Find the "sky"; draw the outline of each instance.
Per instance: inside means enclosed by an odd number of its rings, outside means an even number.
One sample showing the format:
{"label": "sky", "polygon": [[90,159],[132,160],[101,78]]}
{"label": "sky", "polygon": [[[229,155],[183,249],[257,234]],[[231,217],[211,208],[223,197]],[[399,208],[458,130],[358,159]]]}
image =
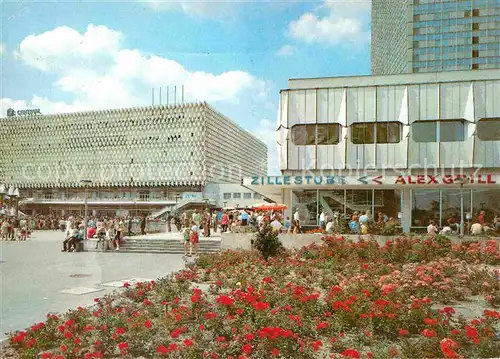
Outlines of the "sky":
{"label": "sky", "polygon": [[177,89],[176,101],[181,102],[181,86],[184,86],[184,101],[205,101],[265,142],[268,146],[269,174],[279,174],[279,167],[276,150],[276,123],[280,89],[286,89],[289,78],[361,75],[370,74],[370,0],[279,1],[275,0],[233,1],[157,1],[135,0],[89,1],[85,0],[45,1],[0,0],[1,31],[0,37],[1,84],[0,91],[0,117],[4,117],[8,108],[18,109],[39,109],[46,114],[152,105],[152,89],[155,88],[155,104],[160,102],[159,92],[162,87],[162,104],[166,104],[169,88],[169,103],[173,102],[175,85]]}

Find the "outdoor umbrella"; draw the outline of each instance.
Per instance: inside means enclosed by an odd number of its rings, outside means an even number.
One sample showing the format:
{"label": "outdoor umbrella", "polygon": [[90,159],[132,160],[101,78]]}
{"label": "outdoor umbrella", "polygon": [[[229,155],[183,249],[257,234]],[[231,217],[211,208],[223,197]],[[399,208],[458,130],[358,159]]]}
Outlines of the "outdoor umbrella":
{"label": "outdoor umbrella", "polygon": [[261,210],[274,211],[283,210],[288,208],[288,206],[284,204],[274,203],[261,203],[252,206],[252,209],[257,210]]}

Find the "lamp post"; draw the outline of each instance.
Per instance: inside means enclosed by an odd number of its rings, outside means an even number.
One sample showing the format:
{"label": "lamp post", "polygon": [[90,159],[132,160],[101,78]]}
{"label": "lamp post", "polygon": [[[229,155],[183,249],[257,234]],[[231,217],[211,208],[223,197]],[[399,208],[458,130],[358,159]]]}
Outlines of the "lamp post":
{"label": "lamp post", "polygon": [[463,190],[464,184],[468,183],[468,179],[461,177],[460,177],[455,180],[455,183],[460,185],[460,236],[463,237],[464,235],[464,207],[463,194]]}
{"label": "lamp post", "polygon": [[9,202],[9,209],[10,213],[8,214],[12,214],[13,203],[14,195],[14,189],[11,185],[8,190]]}
{"label": "lamp post", "polygon": [[16,188],[13,193],[16,203],[15,211],[16,217],[18,217],[19,201],[20,193],[18,188]]}
{"label": "lamp post", "polygon": [[87,235],[88,217],[88,202],[87,204],[88,196],[87,192],[88,186],[88,185],[92,183],[92,181],[88,179],[87,179],[80,180],[80,183],[83,183],[85,187],[85,192],[84,211],[84,240],[87,240]]}

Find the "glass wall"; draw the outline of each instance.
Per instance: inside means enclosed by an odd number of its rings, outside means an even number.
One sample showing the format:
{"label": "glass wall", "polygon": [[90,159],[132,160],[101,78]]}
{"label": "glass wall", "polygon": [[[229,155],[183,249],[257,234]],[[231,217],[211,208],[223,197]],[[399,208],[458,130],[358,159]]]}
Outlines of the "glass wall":
{"label": "glass wall", "polygon": [[336,212],[340,214],[345,214],[345,190],[320,190],[319,193],[320,212],[323,208],[330,218],[334,218],[333,215]]}
{"label": "glass wall", "polygon": [[374,190],[374,218],[376,221],[378,217],[377,213],[381,213],[388,218],[398,219],[398,215],[401,211],[401,190]]}
{"label": "glass wall", "polygon": [[[441,209],[441,225],[443,226],[447,223],[448,219],[454,217],[457,222],[460,222],[461,204],[461,194],[460,190],[441,190],[441,198],[442,202]],[[464,215],[464,220],[466,220],[466,213],[470,213],[471,209],[471,191],[468,189],[463,191]]]}
{"label": "glass wall", "polygon": [[440,223],[440,189],[434,190],[412,190],[412,226],[417,227],[426,227],[432,219],[437,223]]}
{"label": "glass wall", "polygon": [[500,190],[496,189],[472,189],[472,197],[473,217],[474,219],[478,216],[480,211],[484,211],[486,216],[486,222],[490,223],[493,221],[495,214],[500,214]]}
{"label": "glass wall", "polygon": [[355,211],[362,213],[369,211],[373,214],[373,218],[376,220],[379,212],[383,213],[387,218],[398,219],[398,213],[401,212],[401,190],[370,190],[314,190],[292,191],[292,211],[295,212],[297,208],[303,225],[317,225],[319,213],[323,209],[330,218],[336,213],[350,217]]}
{"label": "glass wall", "polygon": [[318,220],[318,197],[317,199],[318,191],[316,190],[306,190],[302,191],[292,191],[292,210],[294,214],[297,209],[299,212],[299,217],[302,225],[316,225]]}
{"label": "glass wall", "polygon": [[[435,189],[431,190],[412,190],[412,227],[426,227],[430,220],[434,220],[440,227],[444,226],[447,222],[449,218],[453,217],[460,223],[460,211],[461,191],[458,189],[442,189],[444,190]],[[500,213],[500,190],[496,189],[463,189],[464,220],[467,222],[467,212],[472,214],[471,222],[475,221],[480,211],[486,211],[486,222],[492,222],[496,213]]]}

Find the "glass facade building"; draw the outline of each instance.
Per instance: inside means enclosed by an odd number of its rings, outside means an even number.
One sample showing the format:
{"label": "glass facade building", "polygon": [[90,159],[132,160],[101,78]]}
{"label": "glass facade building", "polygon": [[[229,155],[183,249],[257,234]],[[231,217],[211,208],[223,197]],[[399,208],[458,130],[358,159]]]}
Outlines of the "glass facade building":
{"label": "glass facade building", "polygon": [[398,7],[386,0],[372,0],[372,71],[374,75],[462,70],[491,69],[500,68],[500,0],[410,0],[398,1]]}

